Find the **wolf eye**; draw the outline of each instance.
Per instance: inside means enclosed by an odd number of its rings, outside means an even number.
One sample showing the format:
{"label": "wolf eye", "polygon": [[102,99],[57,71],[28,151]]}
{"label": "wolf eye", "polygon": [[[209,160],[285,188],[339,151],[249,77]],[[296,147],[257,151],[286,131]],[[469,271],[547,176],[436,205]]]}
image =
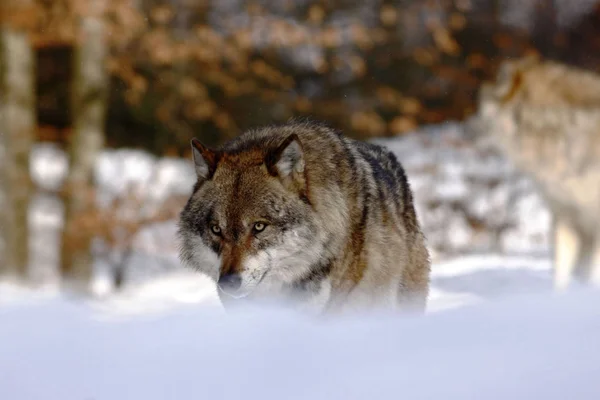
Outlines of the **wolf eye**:
{"label": "wolf eye", "polygon": [[212,233],[218,236],[222,235],[221,234],[221,229],[218,225],[214,224],[213,223],[210,227]]}
{"label": "wolf eye", "polygon": [[254,224],[253,229],[255,232],[259,232],[263,231],[266,228],[266,224],[261,222],[258,222]]}

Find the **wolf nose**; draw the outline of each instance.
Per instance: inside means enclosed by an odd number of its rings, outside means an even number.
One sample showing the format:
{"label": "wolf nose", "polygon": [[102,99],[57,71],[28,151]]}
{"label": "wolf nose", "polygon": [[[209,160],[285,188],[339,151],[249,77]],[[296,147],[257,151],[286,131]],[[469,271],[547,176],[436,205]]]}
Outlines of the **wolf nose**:
{"label": "wolf nose", "polygon": [[242,282],[241,275],[234,273],[229,273],[224,275],[219,278],[218,284],[221,289],[226,292],[234,292],[238,290],[241,286]]}

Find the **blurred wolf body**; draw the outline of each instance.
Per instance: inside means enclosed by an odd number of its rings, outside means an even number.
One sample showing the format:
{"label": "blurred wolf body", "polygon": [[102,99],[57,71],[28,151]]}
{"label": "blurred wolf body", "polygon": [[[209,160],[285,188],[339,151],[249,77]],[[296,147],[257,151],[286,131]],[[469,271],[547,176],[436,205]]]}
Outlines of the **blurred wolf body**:
{"label": "blurred wolf body", "polygon": [[321,314],[382,308],[421,312],[425,310],[429,287],[430,259],[414,208],[412,194],[404,170],[393,154],[379,146],[349,139],[323,125],[306,122],[292,122],[249,131],[213,151],[193,139],[193,156],[198,179],[190,199],[181,213],[179,235],[183,262],[205,273],[217,282],[219,297],[226,307],[250,301],[285,302],[298,308]]}
{"label": "blurred wolf body", "polygon": [[535,57],[526,57],[521,59],[505,62],[501,67],[495,81],[481,87],[478,114],[474,119],[476,128],[485,137],[493,139],[493,143],[520,168],[535,180],[553,215],[554,280],[556,288],[564,289],[576,278],[585,283],[600,284],[600,76],[592,73]]}

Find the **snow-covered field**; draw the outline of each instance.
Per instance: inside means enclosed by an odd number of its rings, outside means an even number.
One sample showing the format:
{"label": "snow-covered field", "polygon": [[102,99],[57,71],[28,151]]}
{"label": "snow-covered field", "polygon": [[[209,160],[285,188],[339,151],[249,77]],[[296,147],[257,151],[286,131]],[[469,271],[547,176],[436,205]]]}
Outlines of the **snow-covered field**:
{"label": "snow-covered field", "polygon": [[[482,254],[457,258],[444,262],[438,262],[433,265],[431,289],[428,311],[432,313],[455,308],[500,301],[527,294],[544,294],[551,293],[552,285],[549,259],[533,256],[509,256],[489,254]],[[83,302],[89,307],[89,311],[99,317],[120,319],[148,315],[164,315],[178,309],[190,306],[207,305],[219,306],[214,284],[206,278],[193,272],[183,270],[170,272],[129,285],[119,292],[109,292],[87,299],[67,297],[56,285],[25,287],[8,282],[0,282],[0,311],[3,307],[23,305],[42,305],[46,302],[59,300],[75,303]]]}
{"label": "snow-covered field", "polygon": [[[58,238],[62,220],[62,206],[56,193],[68,168],[64,153],[51,145],[39,145],[32,155],[32,176],[39,188],[31,206],[33,286],[27,287],[0,281],[0,399],[21,400],[216,398],[221,399],[355,399],[363,398],[452,399],[600,399],[600,386],[593,380],[600,370],[600,351],[596,345],[600,332],[600,309],[594,306],[600,299],[600,293],[576,291],[568,295],[553,296],[547,245],[548,212],[528,181],[492,154],[481,153],[462,144],[460,128],[451,124],[431,133],[385,142],[403,161],[416,194],[418,211],[435,256],[428,314],[424,317],[401,318],[389,315],[353,316],[341,320],[317,322],[276,310],[247,310],[243,313],[225,314],[218,303],[213,283],[178,264],[174,242],[175,220],[144,227],[135,238],[133,252],[127,264],[125,285],[119,293],[110,291],[110,262],[105,255],[96,257],[95,297],[83,299],[62,292],[57,285]],[[104,152],[96,167],[99,205],[105,205],[125,190],[133,190],[146,201],[138,212],[150,209],[172,194],[187,194],[195,178],[189,160],[156,158],[140,151],[121,150]]]}
{"label": "snow-covered field", "polygon": [[409,318],[381,314],[318,322],[276,310],[251,310],[225,315],[213,307],[184,307],[161,316],[116,320],[100,319],[84,304],[57,299],[37,304],[14,304],[0,309],[0,398],[14,400],[151,399],[386,399],[561,400],[571,398],[581,400],[600,399],[600,386],[596,380],[600,370],[600,307],[600,292],[577,292],[561,296],[524,296],[510,300]]}

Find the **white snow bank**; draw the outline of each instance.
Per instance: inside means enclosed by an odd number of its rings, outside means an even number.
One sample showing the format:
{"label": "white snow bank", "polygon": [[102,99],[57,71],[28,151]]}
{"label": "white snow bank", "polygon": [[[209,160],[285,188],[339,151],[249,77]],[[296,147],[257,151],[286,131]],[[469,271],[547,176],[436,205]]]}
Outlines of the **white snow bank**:
{"label": "white snow bank", "polygon": [[108,295],[98,297],[90,303],[94,310],[103,318],[129,318],[134,316],[166,314],[180,308],[190,305],[216,305],[220,307],[216,286],[208,277],[194,271],[189,270],[163,275],[154,279],[148,279],[135,284],[128,285],[118,292],[108,292]]}
{"label": "white snow bank", "polygon": [[[494,302],[520,295],[529,294],[548,293],[552,291],[551,261],[546,257],[526,256],[508,256],[496,254],[479,254],[461,257],[442,262],[434,262],[432,266],[430,294],[428,304],[428,312],[434,312],[483,303]],[[145,278],[132,276],[131,282],[119,291],[98,290],[95,297],[90,303],[97,312],[104,317],[126,318],[137,315],[161,315],[191,304],[218,304],[215,284],[208,277],[189,269],[160,273],[161,267],[154,256],[143,257],[137,253],[133,258],[133,264],[150,276]],[[10,282],[0,281],[0,308],[9,304],[19,304],[52,300],[62,295],[56,281],[41,287],[37,285],[26,287]],[[98,277],[95,281],[100,284],[111,285]]]}
{"label": "white snow bank", "polygon": [[432,312],[492,301],[498,301],[520,295],[550,293],[553,289],[551,269],[551,261],[548,257],[526,256],[508,256],[497,254],[479,254],[455,258],[451,260],[434,262],[432,266],[430,294],[428,304],[428,311]]}
{"label": "white snow bank", "polygon": [[600,292],[580,292],[562,296],[529,297],[493,305],[466,308],[414,318],[383,315],[315,323],[291,314],[265,310],[247,310],[242,314],[224,315],[213,308],[187,309],[160,318],[110,322],[93,318],[86,306],[60,301],[38,305],[0,308],[0,398],[24,400],[139,399],[364,399],[427,399],[546,400],[574,398],[580,400],[600,398],[600,387],[595,379],[600,374],[600,307]]}

